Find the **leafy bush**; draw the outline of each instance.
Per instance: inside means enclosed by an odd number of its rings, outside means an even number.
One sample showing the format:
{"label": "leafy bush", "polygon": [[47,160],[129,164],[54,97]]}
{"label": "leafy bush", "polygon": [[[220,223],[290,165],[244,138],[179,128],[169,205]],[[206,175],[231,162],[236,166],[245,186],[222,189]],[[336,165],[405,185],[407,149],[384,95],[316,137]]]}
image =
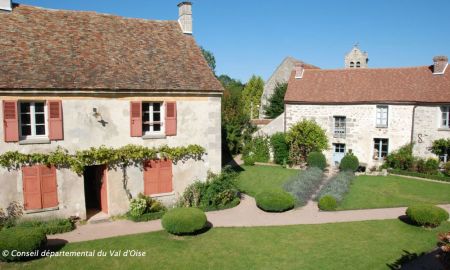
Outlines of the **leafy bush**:
{"label": "leafy bush", "polygon": [[253,158],[255,162],[268,162],[270,158],[269,141],[268,137],[262,136],[258,137],[255,137],[246,143],[244,148],[243,155],[244,161],[246,157],[251,157]]}
{"label": "leafy bush", "polygon": [[138,196],[130,201],[130,208],[127,214],[127,218],[136,222],[141,221],[156,219],[160,218],[165,211],[167,210],[165,206],[159,201],[155,199],[140,193]]}
{"label": "leafy bush", "polygon": [[319,201],[318,206],[320,210],[327,211],[332,211],[336,210],[337,206],[337,202],[335,198],[334,197],[330,195],[325,195],[327,196],[323,196]]}
{"label": "leafy bush", "polygon": [[291,177],[291,179],[285,183],[283,187],[285,191],[291,194],[295,198],[297,206],[304,206],[314,193],[319,187],[322,181],[323,173],[321,169],[312,167],[304,171],[300,171],[298,175]]}
{"label": "leafy bush", "polygon": [[254,166],[255,164],[255,160],[253,156],[254,155],[251,155],[243,157],[243,159],[244,165],[249,166]]}
{"label": "leafy bush", "polygon": [[16,201],[10,202],[6,210],[6,214],[2,208],[0,208],[0,230],[2,227],[9,228],[15,226],[17,222],[23,214],[23,208],[21,204]]}
{"label": "leafy bush", "polygon": [[291,127],[286,135],[286,140],[290,146],[289,155],[289,160],[295,164],[299,164],[305,161],[309,153],[315,151],[319,152],[326,149],[328,146],[328,140],[324,130],[313,120],[304,120],[297,123]]}
{"label": "leafy bush", "polygon": [[274,156],[274,162],[277,164],[283,165],[288,162],[289,154],[289,147],[286,140],[286,135],[282,132],[278,132],[274,134],[271,136],[270,141],[273,150]]}
{"label": "leafy bush", "polygon": [[166,212],[164,211],[160,211],[156,212],[153,212],[145,213],[139,216],[133,216],[129,213],[127,213],[127,218],[135,222],[141,222],[150,221],[152,220],[161,219],[162,217]]}
{"label": "leafy bush", "polygon": [[407,208],[406,213],[410,220],[419,225],[429,227],[436,227],[440,225],[444,221],[449,220],[449,213],[443,209],[439,207],[433,205],[425,204],[417,204],[419,205],[414,205]]}
{"label": "leafy bush", "polygon": [[431,152],[438,156],[441,156],[447,154],[449,157],[450,155],[450,138],[445,139],[443,138],[433,141],[431,149]]}
{"label": "leafy bush", "polygon": [[450,182],[450,177],[439,175],[431,175],[417,172],[400,170],[393,170],[392,169],[388,170],[389,173],[403,175],[417,177],[430,179],[439,181]]}
{"label": "leafy bush", "polygon": [[353,153],[349,152],[342,158],[342,159],[339,167],[341,171],[350,171],[354,172],[358,169],[359,165],[359,161],[358,159]]}
{"label": "leafy bush", "polygon": [[282,212],[293,208],[295,204],[295,201],[292,195],[286,192],[282,191],[265,191],[256,195],[256,202],[259,208],[265,211],[270,212]]}
{"label": "leafy bush", "polygon": [[444,171],[447,176],[450,176],[450,161],[444,164]]}
{"label": "leafy bush", "polygon": [[442,252],[442,255],[438,257],[440,257],[440,259],[444,266],[448,267],[443,269],[450,269],[450,232],[446,232],[448,233],[442,233],[438,235],[439,241],[438,246]]}
{"label": "leafy bush", "polygon": [[344,197],[344,195],[348,192],[350,185],[353,180],[355,176],[354,176],[353,172],[348,171],[344,171],[339,173],[331,178],[328,183],[325,184],[321,189],[317,197],[319,200],[325,196],[329,195],[336,199],[337,202],[341,202]]}
{"label": "leafy bush", "polygon": [[307,159],[307,163],[309,167],[316,167],[321,169],[321,170],[325,169],[325,168],[327,165],[325,155],[320,152],[312,152],[308,155]]}
{"label": "leafy bush", "polygon": [[428,158],[425,162],[424,167],[424,173],[429,174],[436,174],[438,173],[439,165],[439,161],[436,159],[432,158]]}
{"label": "leafy bush", "polygon": [[175,208],[168,211],[162,218],[162,225],[165,230],[170,233],[175,235],[192,234],[199,231],[205,227],[207,220],[205,213],[201,210],[197,208]]}
{"label": "leafy bush", "polygon": [[136,217],[140,216],[145,213],[145,212],[147,208],[147,203],[145,199],[141,198],[135,198],[130,201],[130,208],[129,212],[131,216]]}
{"label": "leafy bush", "polygon": [[[46,243],[47,238],[45,233],[41,229],[37,228],[14,227],[0,231],[0,261],[16,261],[25,260],[31,258],[28,256],[21,257],[19,256],[12,256],[10,251],[15,250],[19,252],[31,252],[38,251],[44,247]],[[7,254],[2,252],[6,250],[10,252]]]}
{"label": "leafy bush", "polygon": [[412,148],[413,150],[413,144],[407,144],[395,151],[386,156],[385,163],[387,167],[395,169],[405,170],[409,169],[413,166],[414,162],[414,158]]}
{"label": "leafy bush", "polygon": [[223,170],[221,174],[209,174],[206,182],[200,182],[198,181],[188,186],[176,204],[180,207],[197,207],[206,210],[224,209],[231,204],[235,204],[238,203],[239,195],[236,185],[236,180],[237,174],[231,170],[232,169],[228,167]]}
{"label": "leafy bush", "polygon": [[75,229],[75,226],[72,220],[68,219],[53,219],[49,220],[28,220],[22,221],[16,225],[16,227],[25,228],[36,228],[40,229],[47,235],[49,235],[63,233],[71,231]]}

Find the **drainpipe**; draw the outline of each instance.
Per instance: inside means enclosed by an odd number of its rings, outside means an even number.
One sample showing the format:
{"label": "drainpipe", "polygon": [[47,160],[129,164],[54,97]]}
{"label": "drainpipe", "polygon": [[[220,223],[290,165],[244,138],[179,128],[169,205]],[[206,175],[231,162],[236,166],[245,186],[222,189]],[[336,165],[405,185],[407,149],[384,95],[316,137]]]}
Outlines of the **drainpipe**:
{"label": "drainpipe", "polygon": [[410,142],[412,145],[414,138],[413,140],[414,136],[414,127],[415,117],[415,113],[417,106],[418,105],[414,105],[413,107],[412,116],[412,120],[411,135]]}

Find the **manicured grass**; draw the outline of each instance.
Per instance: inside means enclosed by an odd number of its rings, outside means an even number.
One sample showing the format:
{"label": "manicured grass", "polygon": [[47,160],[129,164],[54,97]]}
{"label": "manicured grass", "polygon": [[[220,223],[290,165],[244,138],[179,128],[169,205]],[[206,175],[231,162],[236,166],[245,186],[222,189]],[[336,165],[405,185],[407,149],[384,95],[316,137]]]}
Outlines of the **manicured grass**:
{"label": "manicured grass", "polygon": [[259,193],[263,191],[282,190],[282,186],[289,178],[291,176],[299,173],[299,170],[289,169],[284,168],[280,166],[268,166],[257,165],[253,166],[242,166],[244,171],[240,172],[237,183],[240,190],[249,195],[254,196]]}
{"label": "manicured grass", "polygon": [[416,203],[420,203],[441,204],[450,203],[450,184],[430,182],[396,176],[357,176],[350,187],[349,193],[345,195],[344,199],[339,206],[337,210],[350,209],[357,209],[380,208],[407,206]]}
{"label": "manicured grass", "polygon": [[388,269],[387,264],[394,262],[404,254],[403,249],[414,254],[434,249],[438,232],[450,231],[450,223],[446,222],[436,229],[425,229],[409,225],[397,220],[376,221],[275,227],[231,228],[214,228],[203,234],[195,236],[176,237],[164,232],[149,233],[66,245],[61,251],[85,251],[134,250],[147,252],[145,257],[112,257],[108,255],[104,257],[63,257],[45,258],[18,264],[0,264],[0,269],[152,269],[246,269]]}

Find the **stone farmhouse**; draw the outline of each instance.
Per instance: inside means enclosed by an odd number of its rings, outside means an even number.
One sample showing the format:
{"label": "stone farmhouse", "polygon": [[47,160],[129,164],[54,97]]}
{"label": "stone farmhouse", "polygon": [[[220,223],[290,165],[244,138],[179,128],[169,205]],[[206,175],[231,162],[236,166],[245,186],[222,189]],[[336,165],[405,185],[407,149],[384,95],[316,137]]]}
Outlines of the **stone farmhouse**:
{"label": "stone farmhouse", "polygon": [[329,140],[330,147],[325,153],[329,164],[338,164],[346,152],[352,151],[367,168],[380,165],[387,154],[409,143],[414,143],[414,154],[421,157],[433,156],[429,149],[435,139],[450,137],[450,72],[447,56],[438,56],[433,58],[433,64],[428,66],[393,68],[367,68],[368,55],[355,47],[345,58],[345,69],[307,69],[301,64],[294,67],[289,79],[287,92],[285,96],[284,131],[288,130],[295,123],[304,119],[313,119],[325,130]]}
{"label": "stone farmhouse", "polygon": [[[129,166],[127,186],[132,196],[142,193],[158,198],[169,205],[193,181],[206,179],[208,171],[221,172],[221,99],[223,88],[210,69],[192,35],[192,11],[190,2],[179,3],[179,21],[144,20],[87,12],[53,10],[13,4],[8,0],[0,0],[0,97],[1,103],[0,154],[10,150],[25,153],[47,152],[55,150],[59,146],[73,152],[103,145],[115,148],[129,144],[153,147],[165,145],[172,147],[196,144],[205,148],[206,153],[200,161],[191,160],[175,163],[166,160],[145,162],[143,168]],[[25,166],[16,170],[0,169],[0,208],[6,208],[11,201],[23,203],[27,216],[35,217],[50,216],[78,216],[84,219],[91,208],[111,215],[122,214],[128,210],[129,199],[124,189],[122,171],[108,170],[105,164],[86,168],[81,176],[69,170],[42,166]]]}

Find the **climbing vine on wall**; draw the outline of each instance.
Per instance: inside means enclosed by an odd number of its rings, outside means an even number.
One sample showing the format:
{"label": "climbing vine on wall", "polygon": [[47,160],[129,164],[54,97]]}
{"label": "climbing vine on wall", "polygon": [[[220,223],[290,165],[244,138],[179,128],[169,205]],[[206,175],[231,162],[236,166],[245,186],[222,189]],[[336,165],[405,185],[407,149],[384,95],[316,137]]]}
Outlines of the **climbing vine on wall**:
{"label": "climbing vine on wall", "polygon": [[40,164],[50,166],[54,166],[58,168],[68,168],[80,175],[83,173],[85,166],[106,164],[113,169],[130,166],[141,166],[143,161],[147,160],[168,158],[174,162],[190,160],[188,159],[200,160],[205,153],[205,149],[198,145],[191,145],[180,147],[174,147],[164,146],[157,148],[152,148],[136,145],[127,145],[116,149],[103,146],[96,148],[92,147],[86,150],[77,151],[71,155],[68,150],[58,147],[55,151],[48,153],[38,153],[24,154],[17,151],[10,151],[0,155],[0,166],[7,168],[9,170],[16,170],[23,166],[27,166]]}

